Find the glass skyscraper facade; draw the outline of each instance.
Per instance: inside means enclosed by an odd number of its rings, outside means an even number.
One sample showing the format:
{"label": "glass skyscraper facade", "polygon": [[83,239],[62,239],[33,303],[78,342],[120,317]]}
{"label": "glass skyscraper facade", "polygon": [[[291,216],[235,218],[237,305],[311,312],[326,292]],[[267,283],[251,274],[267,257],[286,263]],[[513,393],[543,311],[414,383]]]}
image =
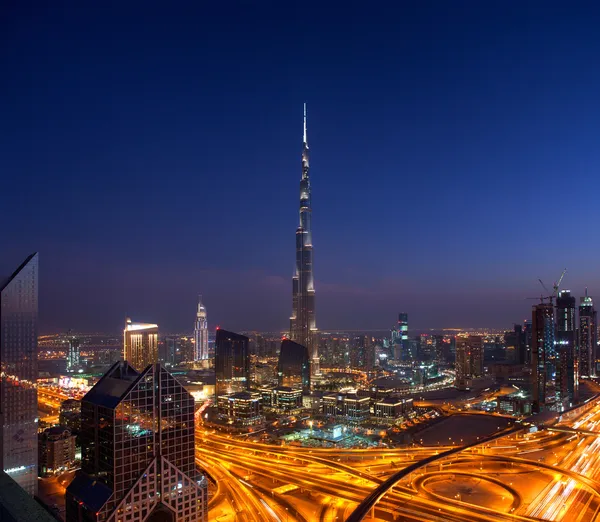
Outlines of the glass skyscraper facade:
{"label": "glass skyscraper facade", "polygon": [[249,337],[221,329],[217,329],[216,333],[215,348],[215,375],[216,379],[215,388],[216,397],[227,395],[248,390],[250,385],[250,374],[249,341]]}
{"label": "glass skyscraper facade", "polygon": [[37,356],[38,316],[38,254],[34,253],[28,257],[16,271],[6,280],[0,283],[0,358],[1,370],[0,393],[0,421],[2,430],[0,441],[0,466],[9,476],[31,495],[37,494],[38,447],[37,388],[38,369]]}
{"label": "glass skyscraper facade", "polygon": [[577,338],[576,323],[576,300],[569,290],[559,291],[556,301],[556,355],[557,363],[556,380],[557,399],[562,402],[564,407],[568,407],[578,401],[579,381],[579,358],[576,354],[576,342]]}
{"label": "glass skyscraper facade", "polygon": [[532,325],[531,329],[532,349],[532,396],[533,402],[532,409],[534,413],[538,413],[544,409],[546,402],[546,390],[548,378],[552,376],[555,363],[555,333],[554,308],[552,303],[541,303],[532,307]]}
{"label": "glass skyscraper facade", "polygon": [[281,348],[278,363],[278,385],[301,389],[306,392],[310,392],[310,361],[307,347],[292,341],[288,339],[284,339],[281,344]]}
{"label": "glass skyscraper facade", "polygon": [[595,310],[593,301],[591,297],[587,295],[587,288],[586,295],[580,299],[579,312],[579,340],[578,344],[579,348],[580,371],[580,375],[589,377],[597,375],[595,363],[596,359],[597,335],[597,313]]}
{"label": "glass skyscraper facade", "polygon": [[143,372],[138,372],[126,362],[117,362],[83,398],[81,428],[82,462],[81,469],[67,489],[66,504],[66,522],[140,522],[144,520],[167,522],[196,522],[206,520],[206,480],[196,469],[194,441],[194,399],[161,364],[149,365]]}

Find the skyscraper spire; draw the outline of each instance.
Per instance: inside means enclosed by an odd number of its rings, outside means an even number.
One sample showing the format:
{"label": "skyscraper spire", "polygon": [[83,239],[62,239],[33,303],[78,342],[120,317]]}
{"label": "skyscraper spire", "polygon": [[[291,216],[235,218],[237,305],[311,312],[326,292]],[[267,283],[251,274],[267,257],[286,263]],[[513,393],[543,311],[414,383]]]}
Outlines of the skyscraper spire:
{"label": "skyscraper spire", "polygon": [[303,143],[305,147],[308,147],[307,140],[307,122],[306,103],[304,103],[304,117],[303,136]]}
{"label": "skyscraper spire", "polygon": [[313,254],[311,217],[312,213],[311,202],[310,172],[306,125],[306,102],[304,108],[304,114],[302,162],[302,174],[300,182],[300,194],[299,225],[296,231],[296,267],[293,279],[293,295],[292,314],[290,320],[290,335],[291,339],[308,348],[311,361],[311,375],[319,373],[318,343],[316,341],[315,298],[313,267]]}

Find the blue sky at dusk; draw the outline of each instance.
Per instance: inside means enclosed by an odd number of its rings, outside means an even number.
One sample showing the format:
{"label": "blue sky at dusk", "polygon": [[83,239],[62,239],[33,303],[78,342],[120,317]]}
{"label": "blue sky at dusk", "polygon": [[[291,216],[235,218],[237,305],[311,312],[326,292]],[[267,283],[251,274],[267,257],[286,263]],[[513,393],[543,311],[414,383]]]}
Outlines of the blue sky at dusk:
{"label": "blue sky at dusk", "polygon": [[567,266],[564,286],[580,296],[586,286],[600,299],[599,247],[600,139],[600,9],[592,3],[512,2],[313,2],[115,3],[93,8],[74,3],[45,7],[13,1],[0,8],[1,134],[0,273],[9,273],[32,251],[40,251],[40,328],[45,332],[68,329],[120,331],[125,317],[158,323],[165,332],[192,330],[197,293],[203,294],[210,325],[237,330],[285,329],[289,324],[301,166],[302,104],[308,102],[318,327],[325,329],[387,328],[402,310],[409,313],[410,328],[487,326],[501,328],[530,317],[531,296],[540,295],[539,276],[550,285]]}

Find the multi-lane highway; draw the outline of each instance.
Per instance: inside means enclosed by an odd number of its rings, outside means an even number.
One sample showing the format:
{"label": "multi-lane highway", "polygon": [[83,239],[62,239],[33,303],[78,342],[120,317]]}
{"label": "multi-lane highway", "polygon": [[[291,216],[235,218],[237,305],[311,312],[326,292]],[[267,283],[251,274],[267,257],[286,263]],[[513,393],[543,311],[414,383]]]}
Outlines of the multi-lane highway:
{"label": "multi-lane highway", "polygon": [[[409,446],[395,449],[377,448],[357,450],[268,445],[244,440],[199,427],[197,431],[198,462],[215,476],[218,487],[210,505],[211,520],[318,520],[323,521],[368,520],[435,520],[439,521],[544,520],[587,522],[600,518],[600,403],[597,401],[547,430],[530,433],[523,427],[512,428],[492,439],[479,441],[470,447],[440,446],[431,447]],[[375,491],[376,501],[364,508],[366,499],[372,498]]]}

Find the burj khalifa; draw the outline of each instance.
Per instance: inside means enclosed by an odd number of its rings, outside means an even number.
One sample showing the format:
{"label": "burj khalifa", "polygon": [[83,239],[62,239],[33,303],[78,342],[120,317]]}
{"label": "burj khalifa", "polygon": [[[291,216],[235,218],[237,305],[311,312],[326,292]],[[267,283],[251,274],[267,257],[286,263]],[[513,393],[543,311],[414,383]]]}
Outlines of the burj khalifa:
{"label": "burj khalifa", "polygon": [[317,333],[315,315],[315,296],[313,266],[313,253],[311,215],[311,193],[309,171],[309,147],[307,141],[306,110],[306,104],[304,104],[304,123],[302,161],[302,175],[300,183],[299,225],[296,231],[296,265],[293,280],[293,291],[292,314],[290,320],[290,336],[292,340],[307,347],[309,351],[311,362],[311,375],[319,374],[319,363]]}

